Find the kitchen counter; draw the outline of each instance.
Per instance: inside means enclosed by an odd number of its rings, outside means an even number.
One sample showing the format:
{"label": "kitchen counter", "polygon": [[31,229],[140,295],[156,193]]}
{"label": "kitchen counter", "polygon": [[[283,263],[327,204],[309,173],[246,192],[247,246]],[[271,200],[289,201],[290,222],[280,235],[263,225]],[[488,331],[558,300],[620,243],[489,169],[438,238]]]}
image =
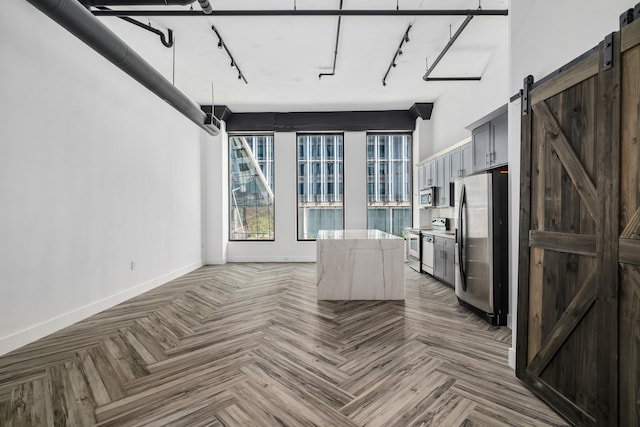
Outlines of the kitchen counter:
{"label": "kitchen counter", "polygon": [[441,237],[455,240],[455,232],[453,231],[449,231],[429,230],[422,230],[422,233],[432,235],[437,237]]}
{"label": "kitchen counter", "polygon": [[404,259],[404,239],[378,230],[320,230],[316,236],[317,268],[317,299],[322,300],[403,300],[405,296],[404,273],[405,266]]}

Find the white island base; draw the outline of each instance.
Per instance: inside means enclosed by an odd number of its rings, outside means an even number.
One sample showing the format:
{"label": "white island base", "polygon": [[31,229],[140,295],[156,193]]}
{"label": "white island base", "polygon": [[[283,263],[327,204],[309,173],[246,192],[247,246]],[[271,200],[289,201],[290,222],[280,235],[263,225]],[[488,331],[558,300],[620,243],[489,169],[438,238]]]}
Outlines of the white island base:
{"label": "white island base", "polygon": [[378,230],[320,230],[316,238],[317,250],[317,300],[405,300],[404,250],[404,239]]}

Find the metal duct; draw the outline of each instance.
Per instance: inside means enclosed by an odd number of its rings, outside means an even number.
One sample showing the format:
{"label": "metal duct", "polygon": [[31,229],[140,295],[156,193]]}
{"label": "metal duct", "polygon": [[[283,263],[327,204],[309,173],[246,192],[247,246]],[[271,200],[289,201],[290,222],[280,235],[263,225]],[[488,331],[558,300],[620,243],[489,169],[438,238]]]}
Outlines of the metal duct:
{"label": "metal duct", "polygon": [[198,0],[199,3],[203,12],[206,14],[211,14],[213,11],[213,9],[209,1],[210,0]]}
{"label": "metal duct", "polygon": [[91,6],[95,7],[102,6],[144,6],[177,5],[186,6],[196,1],[194,0],[80,0],[80,2],[86,6]]}
{"label": "metal duct", "polygon": [[219,129],[215,126],[206,124],[206,115],[197,104],[176,88],[172,84],[95,17],[76,0],[28,0],[29,2],[122,70],[162,99],[211,135],[219,135]]}

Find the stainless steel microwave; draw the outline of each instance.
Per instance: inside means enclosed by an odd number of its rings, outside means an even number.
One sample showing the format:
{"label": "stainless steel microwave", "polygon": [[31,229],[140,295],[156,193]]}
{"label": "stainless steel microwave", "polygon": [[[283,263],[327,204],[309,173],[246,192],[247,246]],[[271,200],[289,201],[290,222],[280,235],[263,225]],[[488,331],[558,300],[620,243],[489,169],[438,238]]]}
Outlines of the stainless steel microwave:
{"label": "stainless steel microwave", "polygon": [[436,196],[436,187],[429,187],[420,191],[419,202],[420,207],[426,208],[435,206]]}

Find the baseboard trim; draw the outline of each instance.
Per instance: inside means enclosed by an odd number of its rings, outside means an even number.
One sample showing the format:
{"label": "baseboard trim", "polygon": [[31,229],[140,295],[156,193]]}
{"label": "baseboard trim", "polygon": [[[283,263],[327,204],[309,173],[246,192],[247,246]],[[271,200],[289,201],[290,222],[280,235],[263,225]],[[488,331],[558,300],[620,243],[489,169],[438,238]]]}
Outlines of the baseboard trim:
{"label": "baseboard trim", "polygon": [[203,266],[202,260],[183,267],[166,274],[112,295],[90,303],[86,305],[54,317],[48,320],[7,336],[0,338],[0,356],[12,351],[89,317],[177,278],[194,270]]}
{"label": "baseboard trim", "polygon": [[235,256],[231,257],[227,257],[227,262],[236,262],[240,263],[245,262],[316,262],[316,256],[315,255],[311,256],[253,256],[239,257]]}
{"label": "baseboard trim", "polygon": [[227,259],[225,258],[215,258],[211,259],[207,259],[205,263],[207,265],[223,265],[227,263]]}
{"label": "baseboard trim", "polygon": [[516,366],[516,353],[515,349],[511,347],[511,348],[508,349],[508,364],[511,369],[515,370]]}

